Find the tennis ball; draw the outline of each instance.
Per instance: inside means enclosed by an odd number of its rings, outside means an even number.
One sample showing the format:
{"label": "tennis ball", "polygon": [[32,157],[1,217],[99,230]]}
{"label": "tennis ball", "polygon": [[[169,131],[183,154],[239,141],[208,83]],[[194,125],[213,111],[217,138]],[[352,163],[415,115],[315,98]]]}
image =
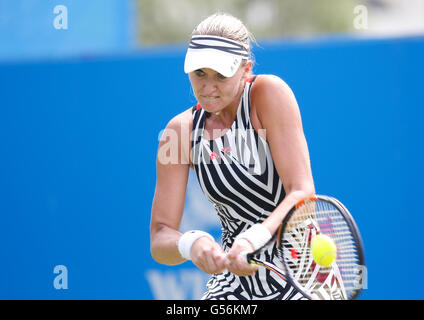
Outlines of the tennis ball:
{"label": "tennis ball", "polygon": [[322,234],[317,234],[312,240],[311,244],[312,254],[313,258],[318,265],[326,267],[330,266],[333,262],[336,257],[337,253],[337,249],[335,243],[331,238],[327,236]]}

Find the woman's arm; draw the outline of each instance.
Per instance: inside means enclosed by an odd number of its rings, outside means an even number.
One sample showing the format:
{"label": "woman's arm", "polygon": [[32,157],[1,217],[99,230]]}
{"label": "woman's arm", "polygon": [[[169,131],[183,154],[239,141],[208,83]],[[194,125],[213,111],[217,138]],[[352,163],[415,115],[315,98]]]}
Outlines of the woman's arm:
{"label": "woman's arm", "polygon": [[[283,200],[263,223],[271,235],[275,233],[284,217],[295,204],[306,196],[314,194],[314,186],[310,164],[308,148],[304,134],[298,105],[293,93],[285,82],[276,76],[264,75],[257,78],[251,90],[251,104],[255,111],[257,121],[260,125],[260,129],[265,129],[266,139],[269,145],[275,166],[283,185],[286,195]],[[233,246],[228,254],[229,261],[228,266],[229,270],[240,276],[253,269],[240,259],[240,251],[254,251],[252,246],[246,239],[240,239],[235,241]]]}
{"label": "woman's arm", "polygon": [[[190,161],[189,162],[191,127],[191,109],[171,120],[163,133],[159,146],[157,158],[157,176],[156,187],[153,201],[150,231],[151,235],[151,249],[152,257],[159,263],[170,265],[178,264],[185,261],[178,249],[178,242],[182,235],[179,230],[184,208]],[[203,235],[193,243],[190,252],[193,263],[203,271],[210,274],[222,272],[225,268],[226,255],[218,243]]]}
{"label": "woman's arm", "polygon": [[182,263],[184,260],[178,252],[177,242],[181,236],[179,229],[184,209],[186,189],[189,171],[189,166],[187,161],[182,161],[185,154],[181,152],[181,122],[184,117],[178,116],[169,122],[163,133],[159,144],[156,162],[156,186],[152,206],[150,232],[151,234],[151,249],[152,257],[159,263],[171,265]]}
{"label": "woman's arm", "polygon": [[304,135],[299,108],[295,97],[292,91],[286,83],[281,79],[275,76],[270,75],[266,75],[258,78],[257,86],[252,88],[253,94],[252,101],[255,105],[258,118],[263,127],[266,131],[266,138],[269,144],[274,163],[284,188],[286,195],[284,199],[268,218],[263,223],[272,234],[275,233],[284,217],[295,204],[306,196],[313,195],[315,191],[310,162],[309,153],[306,140]]}

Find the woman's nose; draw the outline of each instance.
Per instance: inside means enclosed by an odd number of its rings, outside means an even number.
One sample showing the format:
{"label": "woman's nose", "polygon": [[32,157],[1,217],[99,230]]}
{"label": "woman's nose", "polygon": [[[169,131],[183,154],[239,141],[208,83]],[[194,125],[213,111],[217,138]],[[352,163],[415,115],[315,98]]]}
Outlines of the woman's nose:
{"label": "woman's nose", "polygon": [[202,92],[202,94],[207,95],[216,92],[217,88],[217,87],[214,81],[213,81],[208,80],[203,83]]}

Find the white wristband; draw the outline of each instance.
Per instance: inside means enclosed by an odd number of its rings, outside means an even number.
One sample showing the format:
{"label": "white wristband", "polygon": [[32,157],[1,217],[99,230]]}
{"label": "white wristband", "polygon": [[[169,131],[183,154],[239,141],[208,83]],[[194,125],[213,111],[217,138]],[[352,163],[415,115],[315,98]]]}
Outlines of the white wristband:
{"label": "white wristband", "polygon": [[255,251],[256,250],[260,248],[266,244],[272,237],[271,233],[269,231],[266,227],[259,223],[254,225],[244,232],[238,235],[235,239],[245,239],[249,241],[252,245]]}
{"label": "white wristband", "polygon": [[204,236],[214,241],[214,238],[208,233],[203,231],[197,230],[193,230],[185,232],[178,241],[178,249],[181,255],[184,259],[191,260],[191,253],[190,255],[192,245],[193,245],[196,240]]}

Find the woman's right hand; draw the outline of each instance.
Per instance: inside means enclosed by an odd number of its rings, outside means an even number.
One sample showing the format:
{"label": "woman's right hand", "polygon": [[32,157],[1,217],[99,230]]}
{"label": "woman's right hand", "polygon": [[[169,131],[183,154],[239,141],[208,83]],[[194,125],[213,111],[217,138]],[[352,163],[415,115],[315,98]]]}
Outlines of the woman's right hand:
{"label": "woman's right hand", "polygon": [[192,262],[200,269],[204,272],[209,274],[222,273],[226,268],[226,262],[227,258],[226,254],[223,250],[218,243],[206,237],[201,237],[194,242],[191,249],[191,254]]}

